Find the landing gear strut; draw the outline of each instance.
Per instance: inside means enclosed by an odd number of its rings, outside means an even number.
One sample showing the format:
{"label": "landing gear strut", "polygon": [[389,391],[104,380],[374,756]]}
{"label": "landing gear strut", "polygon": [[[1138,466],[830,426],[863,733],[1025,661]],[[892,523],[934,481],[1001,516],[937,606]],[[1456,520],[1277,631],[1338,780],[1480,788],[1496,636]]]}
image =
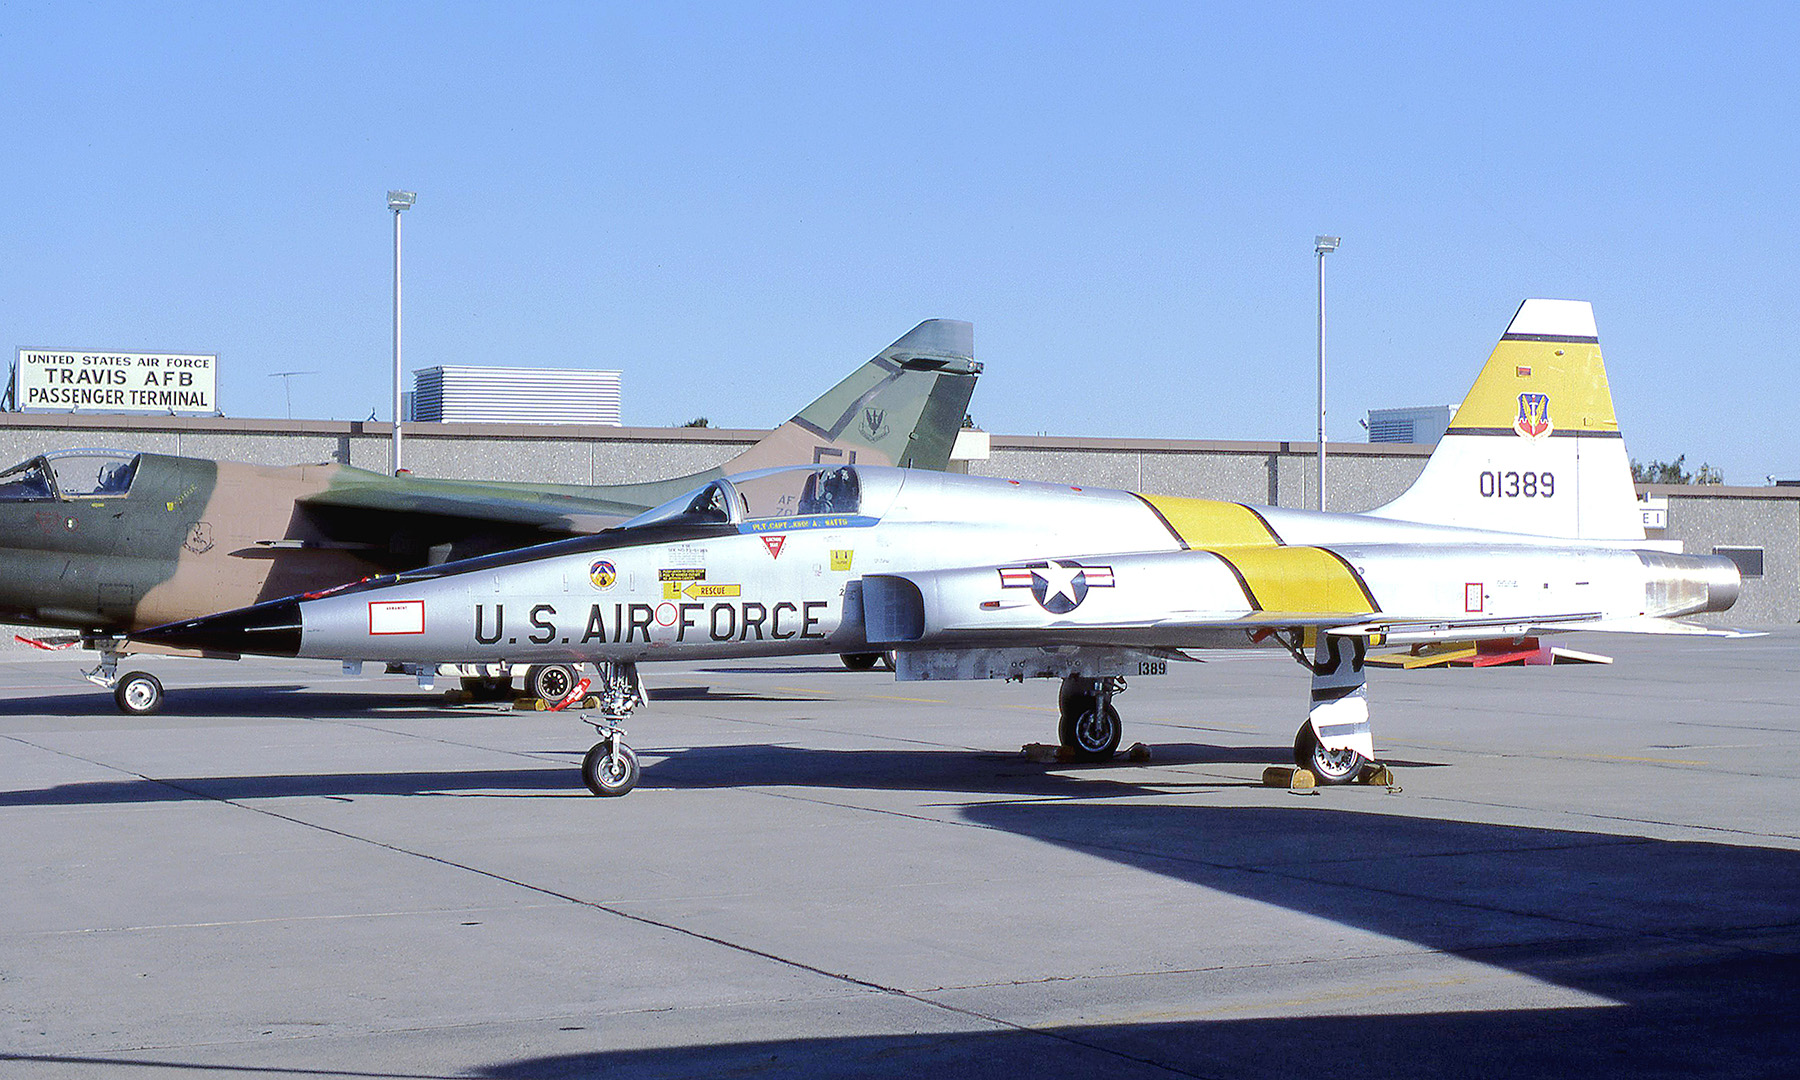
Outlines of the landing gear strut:
{"label": "landing gear strut", "polygon": [[1373,761],[1372,732],[1369,721],[1365,667],[1367,639],[1319,633],[1309,659],[1297,631],[1290,637],[1276,637],[1312,674],[1311,701],[1307,721],[1298,729],[1294,744],[1294,761],[1298,767],[1309,770],[1320,784],[1333,785],[1353,783]]}
{"label": "landing gear strut", "polygon": [[95,668],[82,674],[88,681],[112,691],[117,709],[128,715],[148,715],[161,711],[165,700],[164,687],[155,676],[145,672],[129,672],[121,677],[117,671],[119,656],[116,638],[96,639],[91,646],[99,650],[99,658]]}
{"label": "landing gear strut", "polygon": [[600,740],[584,756],[581,770],[584,783],[594,795],[613,797],[625,795],[635,787],[641,773],[636,755],[623,741],[625,731],[618,725],[635,709],[647,701],[635,662],[596,662],[598,678],[594,688],[600,703],[598,720],[584,717],[595,728]]}
{"label": "landing gear strut", "polygon": [[1121,739],[1122,727],[1118,712],[1111,703],[1112,697],[1126,688],[1122,677],[1093,678],[1069,676],[1064,678],[1059,695],[1059,741],[1080,761],[1105,761],[1113,756]]}

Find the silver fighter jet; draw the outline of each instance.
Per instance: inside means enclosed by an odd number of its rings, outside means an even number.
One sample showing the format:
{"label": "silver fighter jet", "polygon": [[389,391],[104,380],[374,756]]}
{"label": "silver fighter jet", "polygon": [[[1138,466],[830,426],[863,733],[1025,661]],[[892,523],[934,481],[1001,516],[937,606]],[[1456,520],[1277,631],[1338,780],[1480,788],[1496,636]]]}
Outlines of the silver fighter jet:
{"label": "silver fighter jet", "polygon": [[1675,618],[1730,608],[1740,587],[1736,565],[1721,557],[1684,555],[1645,539],[1588,304],[1534,299],[1522,305],[1415,486],[1393,503],[1364,514],[1328,513],[857,465],[772,469],[717,480],[605,533],[390,576],[144,631],[141,641],[214,651],[361,660],[594,664],[600,739],[583,761],[583,780],[595,794],[620,795],[636,784],[639,766],[618,725],[645,700],[637,666],[644,661],[894,651],[898,679],[1060,678],[1060,741],[1085,760],[1112,756],[1122,735],[1114,700],[1129,678],[1159,675],[1203,648],[1282,647],[1311,674],[1310,704],[1295,740],[1295,759],[1325,782],[1349,782],[1375,759],[1364,667],[1370,645],[1497,640],[1577,630],[1720,634]]}

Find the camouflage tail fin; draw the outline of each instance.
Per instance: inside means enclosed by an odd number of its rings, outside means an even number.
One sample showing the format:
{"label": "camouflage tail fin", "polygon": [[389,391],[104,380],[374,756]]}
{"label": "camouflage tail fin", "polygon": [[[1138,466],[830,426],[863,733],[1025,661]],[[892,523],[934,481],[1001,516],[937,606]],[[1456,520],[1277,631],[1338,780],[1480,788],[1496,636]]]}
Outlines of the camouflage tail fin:
{"label": "camouflage tail fin", "polygon": [[1382,517],[1552,537],[1643,540],[1644,536],[1629,461],[1618,427],[1590,303],[1583,301],[1531,299],[1521,305],[1416,483],[1398,499],[1370,513]]}
{"label": "camouflage tail fin", "polygon": [[726,474],[779,465],[828,462],[901,465],[934,470],[944,470],[982,366],[973,360],[973,328],[969,322],[935,319],[922,322],[754,446],[721,466]]}

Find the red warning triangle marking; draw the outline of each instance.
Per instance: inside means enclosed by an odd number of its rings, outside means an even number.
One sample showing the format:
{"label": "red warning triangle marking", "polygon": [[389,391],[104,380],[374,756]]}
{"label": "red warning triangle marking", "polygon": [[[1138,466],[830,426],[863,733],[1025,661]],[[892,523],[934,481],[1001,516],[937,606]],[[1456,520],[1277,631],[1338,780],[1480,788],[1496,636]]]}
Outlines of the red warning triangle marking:
{"label": "red warning triangle marking", "polygon": [[785,542],[785,535],[768,535],[761,538],[772,558],[779,558]]}

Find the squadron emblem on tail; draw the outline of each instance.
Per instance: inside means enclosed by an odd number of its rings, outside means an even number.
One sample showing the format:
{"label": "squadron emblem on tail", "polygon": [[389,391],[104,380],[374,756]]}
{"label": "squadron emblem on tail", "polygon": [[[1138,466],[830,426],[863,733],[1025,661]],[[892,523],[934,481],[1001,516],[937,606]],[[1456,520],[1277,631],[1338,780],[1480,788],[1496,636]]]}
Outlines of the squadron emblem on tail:
{"label": "squadron emblem on tail", "polygon": [[1554,430],[1549,411],[1549,395],[1544,393],[1528,393],[1518,394],[1519,410],[1513,425],[1514,431],[1520,436],[1534,440],[1546,437]]}

